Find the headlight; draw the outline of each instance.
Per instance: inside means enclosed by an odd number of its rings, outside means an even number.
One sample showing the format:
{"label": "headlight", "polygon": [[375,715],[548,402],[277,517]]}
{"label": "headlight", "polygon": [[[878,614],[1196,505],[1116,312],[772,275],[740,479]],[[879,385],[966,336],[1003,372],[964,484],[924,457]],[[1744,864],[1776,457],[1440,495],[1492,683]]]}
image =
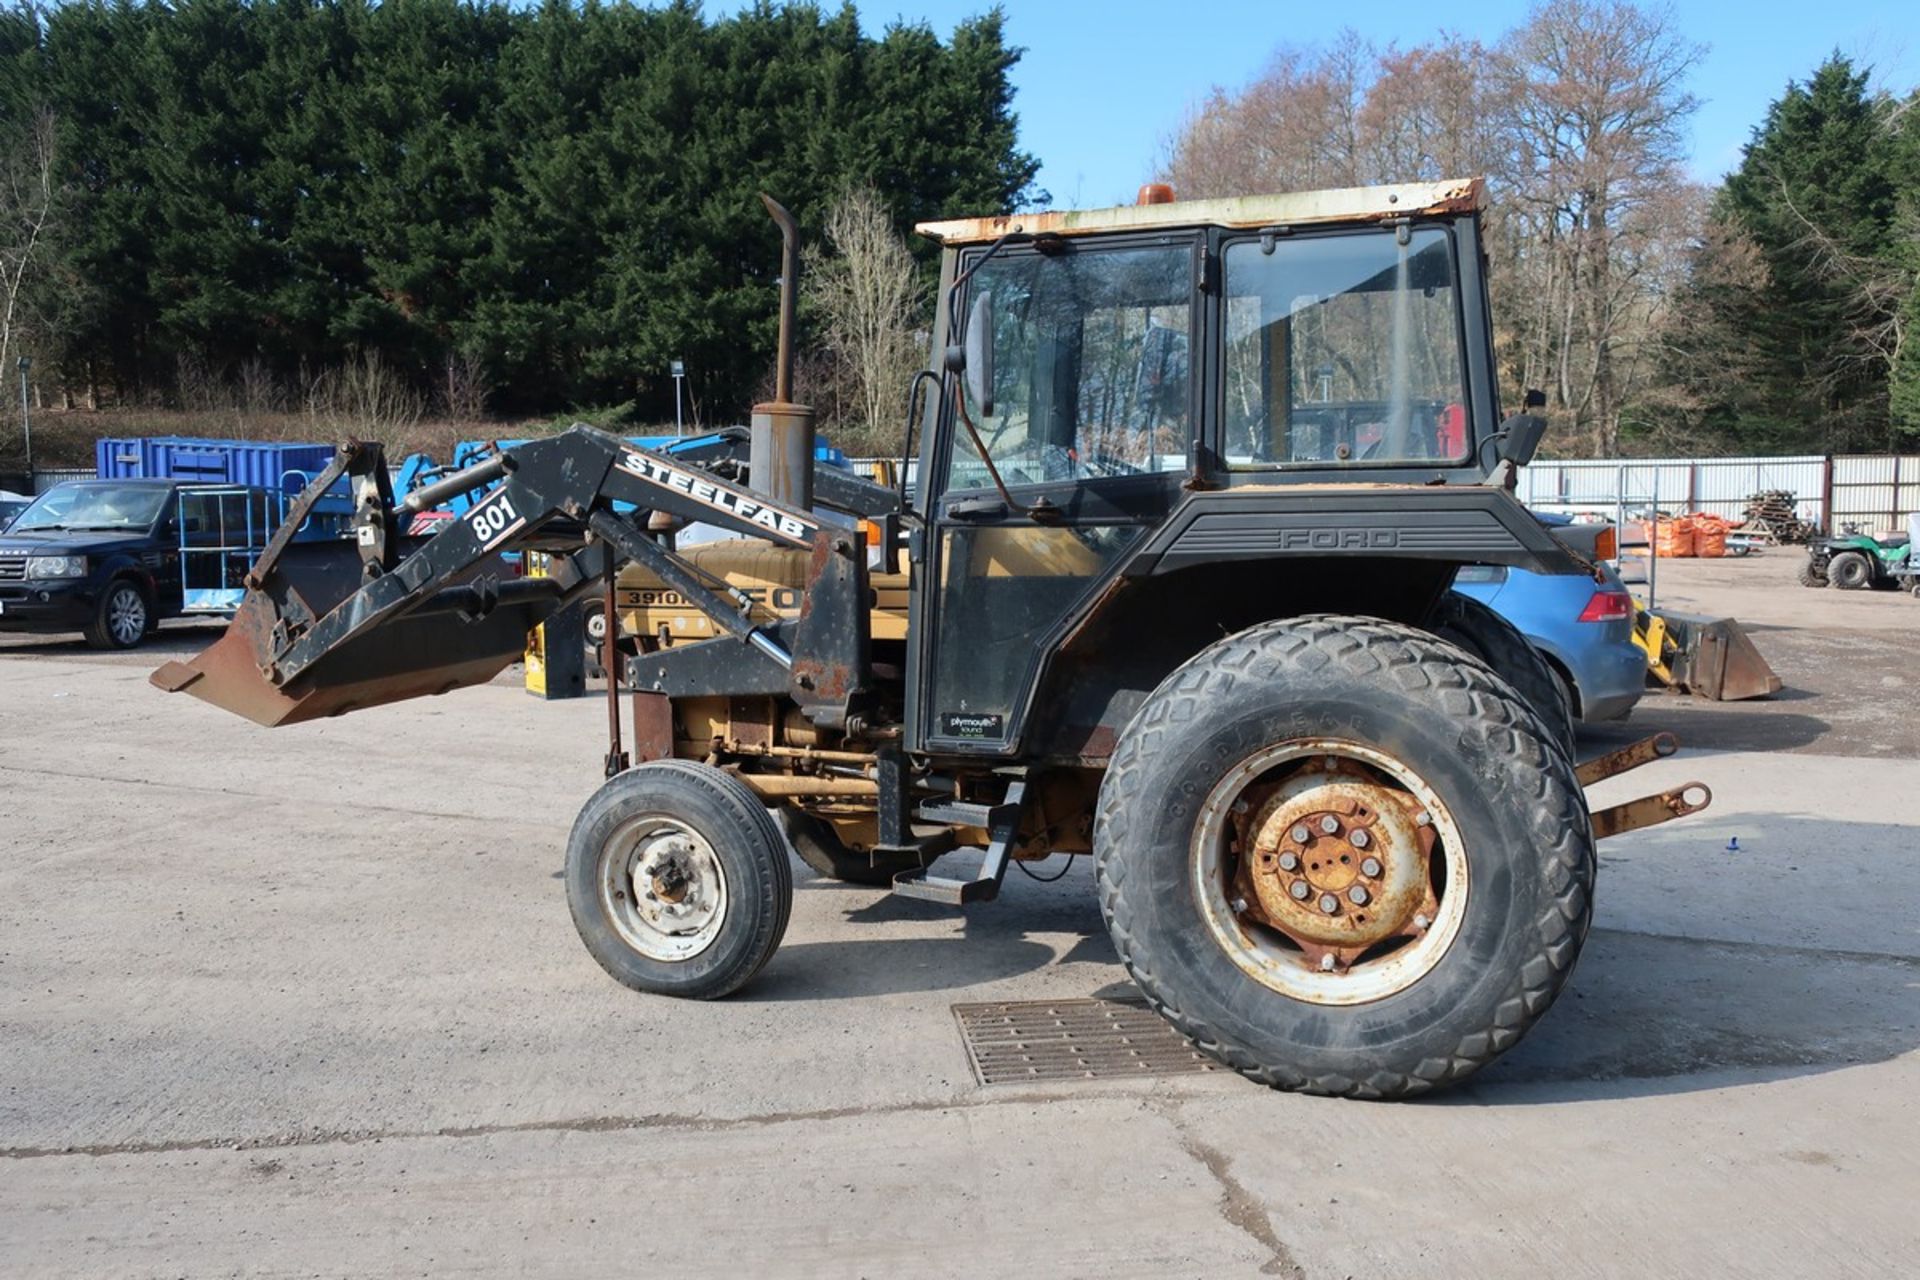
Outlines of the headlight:
{"label": "headlight", "polygon": [[60,579],[85,577],[87,573],[86,556],[32,556],[27,558],[25,570],[28,579]]}

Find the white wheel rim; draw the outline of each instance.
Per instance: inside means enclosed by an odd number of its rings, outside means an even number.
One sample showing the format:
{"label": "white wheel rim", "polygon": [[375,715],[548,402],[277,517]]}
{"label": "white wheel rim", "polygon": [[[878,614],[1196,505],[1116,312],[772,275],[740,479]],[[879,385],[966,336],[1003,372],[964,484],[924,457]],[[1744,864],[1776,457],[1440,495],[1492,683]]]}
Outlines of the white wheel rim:
{"label": "white wheel rim", "polygon": [[[1325,1006],[1350,1006],[1374,1002],[1404,991],[1433,971],[1452,945],[1464,919],[1470,888],[1466,850],[1452,815],[1427,783],[1396,759],[1361,743],[1322,739],[1278,744],[1257,752],[1233,768],[1214,786],[1201,810],[1190,858],[1192,888],[1211,936],[1240,969],[1266,987],[1292,999]],[[1421,935],[1376,958],[1364,958],[1343,971],[1329,972],[1308,965],[1301,953],[1276,931],[1243,920],[1231,901],[1225,875],[1231,855],[1228,844],[1233,806],[1253,782],[1289,763],[1327,756],[1371,766],[1406,790],[1433,824],[1447,879],[1434,916]]]}
{"label": "white wheel rim", "polygon": [[671,963],[687,961],[707,950],[716,941],[727,915],[728,897],[725,873],[711,844],[685,823],[663,814],[642,814],[620,825],[602,848],[598,870],[598,887],[603,913],[627,947],[650,959]]}

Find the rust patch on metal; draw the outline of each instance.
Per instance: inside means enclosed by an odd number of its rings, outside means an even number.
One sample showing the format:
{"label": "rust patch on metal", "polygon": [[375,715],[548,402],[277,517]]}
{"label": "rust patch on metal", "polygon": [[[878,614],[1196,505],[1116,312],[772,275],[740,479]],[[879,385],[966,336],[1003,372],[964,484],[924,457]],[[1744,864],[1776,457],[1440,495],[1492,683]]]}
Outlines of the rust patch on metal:
{"label": "rust patch on metal", "polygon": [[1372,948],[1395,938],[1417,938],[1438,915],[1438,896],[1430,868],[1437,835],[1414,799],[1362,775],[1345,769],[1302,769],[1267,790],[1258,807],[1236,817],[1238,864],[1233,877],[1237,913],[1244,919],[1273,928],[1295,942],[1307,963],[1345,971]]}
{"label": "rust patch on metal", "polygon": [[918,223],[916,232],[949,245],[991,241],[1010,234],[1073,236],[1146,229],[1211,226],[1248,229],[1328,223],[1371,223],[1399,217],[1472,213],[1486,207],[1485,179],[1475,177],[1431,182],[1111,207],[1089,210],[1057,210],[988,217]]}
{"label": "rust patch on metal", "polygon": [[633,758],[635,764],[671,758],[673,754],[673,716],[671,699],[666,695],[648,691],[637,690],[632,694],[634,727]]}
{"label": "rust patch on metal", "polygon": [[1583,763],[1576,767],[1576,778],[1582,786],[1590,786],[1599,781],[1618,775],[1656,760],[1674,755],[1678,749],[1678,739],[1670,732],[1661,732]]}
{"label": "rust patch on metal", "polygon": [[773,706],[771,700],[763,697],[730,697],[729,702],[730,742],[744,752],[762,752],[774,746]]}
{"label": "rust patch on metal", "polygon": [[1602,839],[1656,825],[1701,811],[1711,803],[1711,791],[1704,783],[1690,782],[1678,788],[1626,802],[1595,812],[1590,816],[1594,839]]}

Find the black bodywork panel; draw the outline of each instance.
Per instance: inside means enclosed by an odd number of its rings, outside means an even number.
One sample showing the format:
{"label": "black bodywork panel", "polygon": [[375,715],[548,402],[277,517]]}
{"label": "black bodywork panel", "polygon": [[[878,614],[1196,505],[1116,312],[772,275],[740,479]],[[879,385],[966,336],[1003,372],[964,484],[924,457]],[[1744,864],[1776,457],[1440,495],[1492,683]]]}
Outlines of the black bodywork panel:
{"label": "black bodywork panel", "polygon": [[1169,572],[1217,561],[1294,557],[1433,559],[1461,563],[1501,564],[1552,574],[1589,570],[1509,493],[1493,487],[1443,486],[1411,487],[1249,486],[1190,494],[1123,570],[1130,576]]}

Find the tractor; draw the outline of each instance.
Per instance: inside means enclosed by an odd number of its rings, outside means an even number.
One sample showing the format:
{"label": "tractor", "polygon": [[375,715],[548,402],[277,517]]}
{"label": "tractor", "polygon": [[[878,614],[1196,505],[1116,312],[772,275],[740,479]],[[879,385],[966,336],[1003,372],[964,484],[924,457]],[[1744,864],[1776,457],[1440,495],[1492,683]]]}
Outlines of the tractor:
{"label": "tractor", "polygon": [[[965,910],[991,909],[1013,864],[1085,854],[1118,959],[1151,1006],[1208,1055],[1266,1085],[1329,1095],[1397,1099],[1459,1082],[1509,1048],[1546,1012],[1572,972],[1591,920],[1596,840],[1697,811],[1710,797],[1698,783],[1591,812],[1582,788],[1675,750],[1664,734],[1579,765],[1555,674],[1512,626],[1450,586],[1466,564],[1594,576],[1597,568],[1527,512],[1513,487],[1547,425],[1536,413],[1500,416],[1482,229],[1485,185],[1478,179],[1189,202],[1149,187],[1136,205],[934,222],[918,228],[943,246],[931,361],[905,392],[907,441],[894,487],[815,467],[812,413],[790,397],[798,227],[769,199],[785,245],[775,400],[755,407],[745,444],[694,460],[653,452],[584,426],[525,443],[395,501],[376,445],[347,443],[310,494],[348,475],[357,503],[353,546],[268,546],[230,632],[194,661],[163,666],[152,681],[275,726],[490,681],[516,658],[530,627],[591,600],[626,625],[607,628],[607,773],[566,838],[565,898],[584,946],[613,979],[641,992],[711,1000],[741,989],[774,955],[788,926],[795,868]],[[457,491],[477,494],[463,515],[426,540],[406,537],[408,517]],[[544,551],[547,577],[509,577],[501,553]]]}

